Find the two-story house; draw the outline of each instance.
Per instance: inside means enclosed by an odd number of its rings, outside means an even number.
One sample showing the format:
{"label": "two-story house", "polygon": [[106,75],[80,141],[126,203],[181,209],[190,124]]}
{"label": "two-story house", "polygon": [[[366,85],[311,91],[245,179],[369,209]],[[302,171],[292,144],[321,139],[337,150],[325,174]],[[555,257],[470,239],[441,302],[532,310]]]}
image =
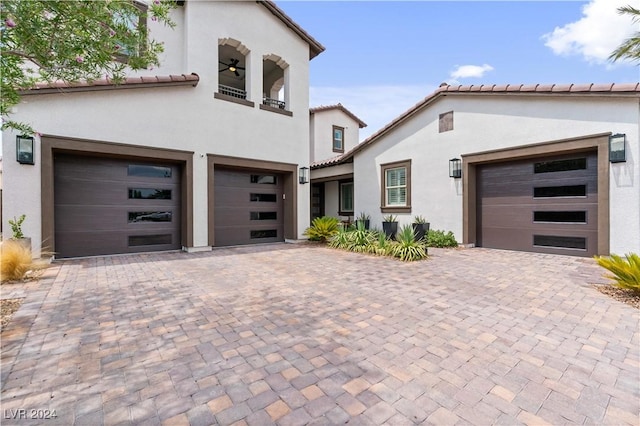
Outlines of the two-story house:
{"label": "two-story house", "polygon": [[16,157],[16,132],[3,132],[4,183],[3,210],[5,219],[25,213],[24,231],[32,240],[36,256],[42,246],[54,251],[58,258],[172,249],[209,250],[213,247],[300,239],[309,222],[309,186],[299,175],[309,168],[309,61],[325,49],[272,2],[217,2],[192,0],[180,3],[172,12],[175,30],[148,21],[155,39],[166,43],[160,67],[143,73],[133,73],[119,86],[105,80],[88,83],[41,85],[26,92],[12,119],[29,123],[37,132],[32,162]]}

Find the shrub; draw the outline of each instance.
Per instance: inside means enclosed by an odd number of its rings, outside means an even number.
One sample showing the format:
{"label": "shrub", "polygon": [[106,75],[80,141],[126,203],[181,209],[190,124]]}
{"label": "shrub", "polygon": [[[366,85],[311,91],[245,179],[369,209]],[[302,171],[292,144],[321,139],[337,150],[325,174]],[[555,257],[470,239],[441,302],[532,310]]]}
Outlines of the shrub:
{"label": "shrub", "polygon": [[370,245],[369,250],[370,253],[375,255],[382,256],[390,255],[392,246],[391,242],[384,233],[378,233],[378,239],[376,240]]}
{"label": "shrub", "polygon": [[31,275],[46,268],[48,263],[41,260],[33,260],[31,250],[17,241],[11,240],[6,240],[0,244],[1,264],[0,273],[1,271],[0,280],[3,282],[7,281],[20,280],[27,278]]}
{"label": "shrub", "polygon": [[22,231],[22,225],[25,220],[26,216],[27,215],[23,214],[18,218],[15,217],[15,215],[13,220],[8,220],[8,222],[11,227],[13,236],[12,238],[16,239],[20,239],[25,237]]}
{"label": "shrub", "polygon": [[365,229],[365,224],[361,221],[359,221],[354,225],[345,230],[339,230],[335,236],[329,240],[329,247],[344,249],[356,252],[370,252],[370,246],[376,239],[376,232]]}
{"label": "shrub", "polygon": [[450,230],[446,235],[444,230],[429,230],[427,237],[427,245],[430,247],[436,247],[440,248],[449,247],[457,247],[458,243],[455,238],[454,234]]}
{"label": "shrub", "polygon": [[606,275],[606,277],[615,281],[617,286],[632,291],[636,293],[640,293],[640,256],[633,253],[625,254],[625,258],[613,254],[609,257],[602,257],[594,256],[598,264],[611,272],[611,275]]}
{"label": "shrub", "polygon": [[427,251],[425,245],[415,239],[415,235],[412,226],[406,225],[401,228],[401,229],[396,236],[396,241],[392,243],[390,252],[393,256],[405,261],[413,261],[423,259],[427,257]]}
{"label": "shrub", "polygon": [[337,218],[326,216],[314,219],[311,226],[305,230],[304,235],[308,236],[310,240],[315,241],[320,241],[325,242],[338,233],[340,221]]}

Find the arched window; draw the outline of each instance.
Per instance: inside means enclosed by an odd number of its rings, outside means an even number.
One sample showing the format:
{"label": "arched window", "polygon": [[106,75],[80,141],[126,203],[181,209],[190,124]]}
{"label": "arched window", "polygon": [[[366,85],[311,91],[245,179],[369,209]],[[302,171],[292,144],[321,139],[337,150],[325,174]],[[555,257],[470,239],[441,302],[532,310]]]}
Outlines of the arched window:
{"label": "arched window", "polygon": [[288,110],[289,99],[288,82],[288,73],[289,65],[279,56],[271,54],[263,56],[263,105],[284,110]]}
{"label": "arched window", "polygon": [[248,48],[238,41],[230,38],[219,39],[218,54],[218,73],[219,93],[225,95],[241,99],[247,99],[249,90],[247,86],[249,69],[248,65],[250,52]]}

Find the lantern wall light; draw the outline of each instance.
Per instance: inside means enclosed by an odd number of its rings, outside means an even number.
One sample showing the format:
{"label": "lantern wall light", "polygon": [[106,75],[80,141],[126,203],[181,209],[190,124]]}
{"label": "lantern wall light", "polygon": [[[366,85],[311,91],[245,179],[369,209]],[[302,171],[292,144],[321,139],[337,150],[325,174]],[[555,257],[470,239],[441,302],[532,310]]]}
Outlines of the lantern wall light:
{"label": "lantern wall light", "polygon": [[462,164],[461,159],[457,158],[453,158],[449,160],[449,177],[454,178],[461,178],[462,170]]}
{"label": "lantern wall light", "polygon": [[301,167],[299,170],[299,183],[301,184],[305,184],[309,182],[309,168],[307,167]]}
{"label": "lantern wall light", "polygon": [[25,164],[34,165],[34,137],[20,135],[16,137],[16,157],[17,161],[21,164]]}
{"label": "lantern wall light", "polygon": [[626,162],[626,134],[615,134],[610,136],[609,141],[609,159],[611,163]]}

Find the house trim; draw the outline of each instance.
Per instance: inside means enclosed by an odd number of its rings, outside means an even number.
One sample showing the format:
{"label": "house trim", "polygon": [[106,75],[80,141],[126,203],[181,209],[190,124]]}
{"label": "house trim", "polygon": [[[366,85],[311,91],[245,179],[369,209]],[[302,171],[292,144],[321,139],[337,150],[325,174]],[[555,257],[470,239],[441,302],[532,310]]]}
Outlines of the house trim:
{"label": "house trim", "polygon": [[208,245],[215,246],[215,233],[214,228],[215,224],[214,205],[215,198],[214,179],[214,171],[216,166],[246,170],[258,170],[266,172],[274,172],[283,174],[284,206],[284,239],[297,239],[297,198],[298,186],[297,175],[298,165],[294,164],[227,156],[211,154],[207,154],[207,173],[208,221]]}
{"label": "house trim", "polygon": [[251,101],[244,99],[234,97],[215,92],[214,94],[214,98],[246,106],[251,107],[255,107],[255,103]]}
{"label": "house trim", "polygon": [[293,114],[291,111],[272,107],[268,105],[260,104],[259,108],[262,110],[268,111],[280,114],[291,117]]}
{"label": "house trim", "polygon": [[181,243],[183,247],[193,247],[193,152],[170,149],[137,146],[119,143],[73,138],[51,135],[42,135],[41,140],[41,220],[42,245],[43,249],[51,251],[55,250],[55,226],[54,185],[54,153],[61,152],[79,155],[109,157],[119,159],[131,159],[160,160],[182,165],[181,170],[182,213],[181,218]]}
{"label": "house trim", "polygon": [[475,244],[477,240],[477,211],[476,207],[477,195],[476,166],[489,163],[533,158],[558,154],[568,154],[597,150],[598,220],[598,245],[597,252],[601,255],[608,255],[610,250],[610,225],[609,210],[610,198],[609,193],[610,167],[608,157],[608,146],[610,133],[597,134],[509,148],[462,155],[463,169],[462,183],[463,187],[463,244]]}

